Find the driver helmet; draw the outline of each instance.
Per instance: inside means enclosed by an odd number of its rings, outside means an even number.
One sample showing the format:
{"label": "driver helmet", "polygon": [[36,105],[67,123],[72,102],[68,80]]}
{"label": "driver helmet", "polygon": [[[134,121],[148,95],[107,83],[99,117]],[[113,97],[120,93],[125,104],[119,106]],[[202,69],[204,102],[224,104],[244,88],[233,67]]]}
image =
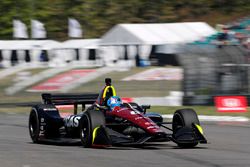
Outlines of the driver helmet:
{"label": "driver helmet", "polygon": [[121,98],[118,96],[112,96],[108,99],[107,104],[109,108],[110,106],[111,111],[112,110],[116,107],[118,106],[119,108],[121,106],[122,102]]}

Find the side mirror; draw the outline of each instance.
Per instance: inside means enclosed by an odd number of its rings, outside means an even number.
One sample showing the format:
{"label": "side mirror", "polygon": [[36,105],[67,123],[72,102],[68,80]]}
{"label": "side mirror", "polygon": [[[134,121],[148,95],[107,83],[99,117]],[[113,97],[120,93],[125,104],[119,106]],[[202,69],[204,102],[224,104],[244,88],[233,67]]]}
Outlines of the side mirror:
{"label": "side mirror", "polygon": [[102,110],[108,110],[108,107],[106,106],[102,106],[98,104],[95,104],[95,108],[96,107]]}
{"label": "side mirror", "polygon": [[145,115],[146,111],[146,110],[151,108],[151,105],[141,105],[141,109],[142,108]]}

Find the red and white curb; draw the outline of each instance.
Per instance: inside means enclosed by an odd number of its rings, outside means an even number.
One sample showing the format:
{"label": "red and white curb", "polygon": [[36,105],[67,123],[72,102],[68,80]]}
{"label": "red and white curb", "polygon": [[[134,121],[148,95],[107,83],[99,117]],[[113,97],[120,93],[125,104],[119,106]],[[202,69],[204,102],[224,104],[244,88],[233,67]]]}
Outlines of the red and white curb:
{"label": "red and white curb", "polygon": [[[212,116],[204,115],[200,115],[198,116],[200,121],[203,122],[248,122],[250,121],[249,118],[241,116]],[[162,118],[168,119],[172,119],[173,117],[173,115],[171,114],[166,114],[162,115],[164,117]]]}
{"label": "red and white curb", "polygon": [[15,83],[15,84],[5,89],[5,93],[9,95],[12,95],[32,85],[45,79],[45,78],[49,78],[63,72],[71,70],[74,67],[70,67],[69,65],[69,67],[51,68],[43,71],[39,73],[34,75],[27,79],[23,81]]}

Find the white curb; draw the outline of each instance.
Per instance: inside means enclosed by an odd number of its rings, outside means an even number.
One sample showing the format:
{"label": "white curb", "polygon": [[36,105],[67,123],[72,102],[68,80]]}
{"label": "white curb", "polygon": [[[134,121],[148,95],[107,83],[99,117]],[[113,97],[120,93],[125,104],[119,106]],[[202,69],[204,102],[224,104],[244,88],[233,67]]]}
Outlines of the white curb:
{"label": "white curb", "polygon": [[[204,115],[200,115],[198,116],[200,121],[205,122],[248,122],[249,120],[249,118],[241,116],[212,116]],[[162,118],[168,119],[172,119],[173,115],[171,114],[166,114],[162,115],[164,117]]]}

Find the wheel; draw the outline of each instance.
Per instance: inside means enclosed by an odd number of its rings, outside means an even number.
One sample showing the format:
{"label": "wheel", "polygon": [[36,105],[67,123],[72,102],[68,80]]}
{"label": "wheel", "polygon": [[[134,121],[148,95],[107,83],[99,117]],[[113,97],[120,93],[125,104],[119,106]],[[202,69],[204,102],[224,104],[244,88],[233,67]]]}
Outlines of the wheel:
{"label": "wheel", "polygon": [[34,143],[38,143],[39,141],[40,125],[38,113],[36,109],[34,108],[33,107],[30,113],[29,120],[29,130],[30,136],[32,140]]}
{"label": "wheel", "polygon": [[100,111],[92,110],[94,111],[88,111],[82,115],[80,122],[80,138],[82,143],[84,147],[88,148],[92,146],[92,141],[93,137],[92,135],[95,128],[100,126],[104,126],[105,124],[105,119],[104,114]]}
{"label": "wheel", "polygon": [[181,110],[177,110],[174,114],[173,119],[172,129],[173,127],[173,132],[175,133],[179,128],[186,127],[192,128],[192,124],[194,124],[192,123],[200,125],[200,123],[198,117],[196,113],[193,109],[179,109]]}
{"label": "wheel", "polygon": [[42,139],[57,137],[59,136],[59,128],[63,126],[63,120],[59,115],[58,110],[53,106],[55,105],[39,104],[32,107],[29,118],[29,126],[28,124],[30,136],[33,142],[36,143],[40,142],[42,137]]}
{"label": "wheel", "polygon": [[[172,126],[173,132],[173,134],[177,134],[175,133],[182,128],[192,128],[193,124],[192,126],[193,122],[195,124],[201,125],[200,124],[198,117],[196,113],[193,109],[181,109],[179,110],[178,110],[174,113]],[[192,143],[179,143],[178,146],[183,147],[193,147],[197,145],[198,143],[199,142],[196,142]]]}

